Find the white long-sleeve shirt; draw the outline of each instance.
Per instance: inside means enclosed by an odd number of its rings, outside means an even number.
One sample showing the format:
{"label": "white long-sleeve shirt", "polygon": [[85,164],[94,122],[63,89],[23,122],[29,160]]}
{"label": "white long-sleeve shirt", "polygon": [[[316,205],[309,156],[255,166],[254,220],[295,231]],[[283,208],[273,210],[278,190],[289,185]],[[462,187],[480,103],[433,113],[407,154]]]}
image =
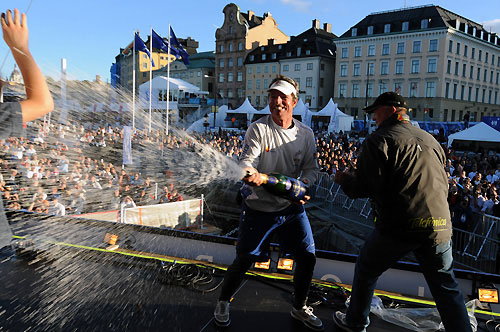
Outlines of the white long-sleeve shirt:
{"label": "white long-sleeve shirt", "polygon": [[[316,158],[316,146],[313,131],[307,126],[293,118],[294,127],[285,129],[275,124],[270,114],[252,123],[246,133],[239,161],[242,167],[253,167],[261,173],[270,173],[275,172],[296,178],[307,179],[309,186],[315,182],[319,169]],[[291,204],[289,200],[270,194],[263,187],[245,186],[251,190],[251,194],[246,197],[246,204],[253,209],[266,212],[272,212],[282,210]]]}

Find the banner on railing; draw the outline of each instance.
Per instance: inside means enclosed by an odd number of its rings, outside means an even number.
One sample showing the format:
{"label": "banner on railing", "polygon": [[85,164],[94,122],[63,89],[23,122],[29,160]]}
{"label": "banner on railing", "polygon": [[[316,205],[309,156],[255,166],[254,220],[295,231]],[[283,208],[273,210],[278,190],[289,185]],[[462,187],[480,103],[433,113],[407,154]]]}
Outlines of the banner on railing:
{"label": "banner on railing", "polygon": [[181,229],[189,227],[199,221],[202,211],[202,199],[189,200],[155,205],[144,206],[129,208],[123,210],[121,222],[129,224],[133,224],[156,227],[163,227]]}

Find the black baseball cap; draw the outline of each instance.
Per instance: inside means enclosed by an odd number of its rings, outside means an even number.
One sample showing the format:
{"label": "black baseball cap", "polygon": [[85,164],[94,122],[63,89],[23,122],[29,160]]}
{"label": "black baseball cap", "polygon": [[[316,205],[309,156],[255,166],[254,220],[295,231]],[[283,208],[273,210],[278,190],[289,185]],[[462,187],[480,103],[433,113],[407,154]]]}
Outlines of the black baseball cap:
{"label": "black baseball cap", "polygon": [[377,97],[373,104],[368,106],[362,109],[367,113],[371,113],[375,111],[378,107],[383,106],[391,106],[408,108],[406,101],[402,96],[395,92],[385,92]]}

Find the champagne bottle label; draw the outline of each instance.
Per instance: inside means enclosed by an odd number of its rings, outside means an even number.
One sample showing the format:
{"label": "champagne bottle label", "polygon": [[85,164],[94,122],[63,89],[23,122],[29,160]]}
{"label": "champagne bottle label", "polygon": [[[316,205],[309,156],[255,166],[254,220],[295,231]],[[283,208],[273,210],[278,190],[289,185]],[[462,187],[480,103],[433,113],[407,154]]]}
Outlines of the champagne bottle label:
{"label": "champagne bottle label", "polygon": [[279,181],[275,176],[268,176],[267,181],[268,184],[272,185],[276,185]]}

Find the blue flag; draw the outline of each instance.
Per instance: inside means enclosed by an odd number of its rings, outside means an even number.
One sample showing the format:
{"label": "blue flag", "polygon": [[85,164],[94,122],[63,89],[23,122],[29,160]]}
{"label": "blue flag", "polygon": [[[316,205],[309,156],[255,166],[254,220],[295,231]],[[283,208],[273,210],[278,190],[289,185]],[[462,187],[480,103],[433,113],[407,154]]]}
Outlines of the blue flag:
{"label": "blue flag", "polygon": [[183,62],[185,65],[189,65],[189,55],[177,39],[173,30],[171,26],[170,28],[170,41],[172,48],[176,48],[181,57]]}
{"label": "blue flag", "polygon": [[[160,49],[168,53],[169,49],[168,41],[166,41],[153,30],[152,31],[152,46],[157,49]],[[177,59],[181,59],[181,56],[177,50],[176,48],[170,47],[170,54],[174,55]]]}
{"label": "blue flag", "polygon": [[137,33],[135,33],[135,40],[134,38],[135,45],[135,49],[139,51],[141,51],[147,54],[149,57],[151,61],[153,67],[155,67],[155,65],[151,55],[149,51],[144,43]]}

